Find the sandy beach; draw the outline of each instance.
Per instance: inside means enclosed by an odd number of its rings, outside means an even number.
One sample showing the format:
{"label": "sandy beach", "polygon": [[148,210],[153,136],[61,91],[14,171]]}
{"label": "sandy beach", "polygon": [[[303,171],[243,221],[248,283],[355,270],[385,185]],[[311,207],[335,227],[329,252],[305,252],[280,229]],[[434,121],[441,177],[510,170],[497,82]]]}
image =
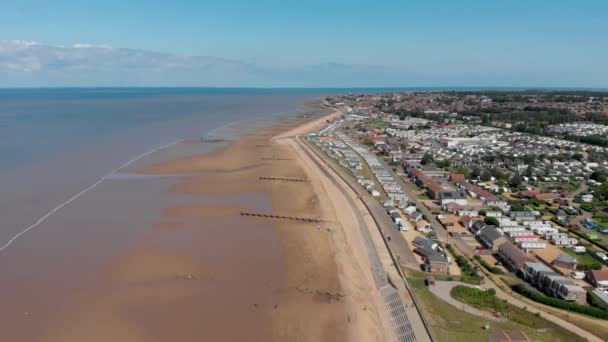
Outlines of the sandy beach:
{"label": "sandy beach", "polygon": [[[387,339],[378,295],[373,289],[373,280],[367,259],[363,255],[363,243],[351,230],[353,210],[329,195],[319,173],[302,154],[293,137],[313,130],[341,114],[334,111],[328,115],[307,116],[282,120],[227,143],[211,153],[196,154],[197,140],[190,139],[163,152],[175,156],[168,159],[157,156],[110,179],[73,209],[96,207],[109,223],[105,229],[100,222],[82,235],[95,242],[90,262],[73,261],[73,272],[81,272],[82,276],[72,278],[67,287],[65,278],[52,276],[60,285],[56,298],[43,305],[32,302],[32,313],[13,314],[25,306],[22,300],[9,301],[0,314],[13,327],[8,331],[19,340],[34,341],[252,341],[381,341]],[[266,214],[319,219],[318,223],[290,220],[240,216],[243,211]],[[109,244],[111,237],[120,232],[126,236],[120,244]],[[263,180],[259,177],[301,178],[308,181]],[[56,251],[65,261],[74,253],[70,250]],[[128,217],[138,212],[142,219],[135,221]],[[58,216],[52,224],[66,226]],[[125,197],[119,201],[112,196],[120,193]],[[14,280],[15,288],[19,285],[21,278]]]}

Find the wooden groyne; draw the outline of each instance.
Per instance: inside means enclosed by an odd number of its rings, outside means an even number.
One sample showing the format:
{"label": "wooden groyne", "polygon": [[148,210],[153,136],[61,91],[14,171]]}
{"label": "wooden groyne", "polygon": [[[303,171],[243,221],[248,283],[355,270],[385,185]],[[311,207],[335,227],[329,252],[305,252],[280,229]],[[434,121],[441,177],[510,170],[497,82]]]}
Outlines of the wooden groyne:
{"label": "wooden groyne", "polygon": [[309,182],[310,180],[311,179],[302,178],[298,178],[280,177],[259,177],[260,180],[268,180],[283,181],[302,182]]}
{"label": "wooden groyne", "polygon": [[281,161],[296,160],[292,158],[288,158],[272,157],[264,157],[260,159],[263,160],[270,160]]}
{"label": "wooden groyne", "polygon": [[289,216],[277,215],[259,213],[249,212],[241,212],[240,215],[243,216],[259,217],[264,218],[291,220],[304,222],[308,222],[317,223],[324,222],[324,220],[302,217]]}

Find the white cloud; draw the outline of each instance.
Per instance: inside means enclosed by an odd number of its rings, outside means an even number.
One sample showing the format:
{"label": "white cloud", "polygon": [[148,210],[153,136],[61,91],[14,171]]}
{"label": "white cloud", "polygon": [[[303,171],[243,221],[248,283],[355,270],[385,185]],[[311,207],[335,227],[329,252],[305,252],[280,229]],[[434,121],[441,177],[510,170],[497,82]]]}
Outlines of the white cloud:
{"label": "white cloud", "polygon": [[106,45],[79,43],[68,46],[55,46],[27,40],[0,41],[0,87],[84,86],[257,86],[348,87],[391,86],[474,86],[478,85],[535,86],[604,86],[608,75],[608,68],[599,68],[600,72],[584,72],[572,69],[569,74],[561,70],[557,73],[552,66],[536,67],[533,77],[523,67],[497,62],[482,66],[453,63],[448,60],[419,65],[406,60],[400,65],[358,65],[335,63],[327,63],[291,66],[259,65],[215,57],[201,56],[184,56],[133,49],[116,48]]}

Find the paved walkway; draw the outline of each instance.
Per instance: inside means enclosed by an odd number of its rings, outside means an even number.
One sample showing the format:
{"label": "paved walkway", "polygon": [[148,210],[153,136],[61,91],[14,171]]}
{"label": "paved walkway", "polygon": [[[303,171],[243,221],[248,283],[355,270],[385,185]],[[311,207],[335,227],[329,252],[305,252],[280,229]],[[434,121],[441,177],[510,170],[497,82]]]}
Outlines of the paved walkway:
{"label": "paved walkway", "polygon": [[492,320],[497,320],[497,318],[489,312],[481,310],[467,304],[461,302],[451,296],[451,290],[455,287],[461,285],[469,287],[480,288],[477,286],[457,281],[436,281],[435,286],[429,288],[432,293],[446,302],[459,309],[468,313]]}

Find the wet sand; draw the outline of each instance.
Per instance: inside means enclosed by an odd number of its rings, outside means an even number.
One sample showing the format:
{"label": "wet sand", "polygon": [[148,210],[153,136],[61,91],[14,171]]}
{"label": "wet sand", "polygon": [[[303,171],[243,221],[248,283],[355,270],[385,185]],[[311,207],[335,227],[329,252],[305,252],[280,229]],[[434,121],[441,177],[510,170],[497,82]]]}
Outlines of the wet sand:
{"label": "wet sand", "polygon": [[[0,321],[5,325],[3,334],[14,341],[352,341],[382,340],[375,302],[367,295],[369,275],[362,275],[361,266],[344,259],[343,231],[317,190],[306,182],[262,181],[261,176],[310,178],[296,152],[286,144],[277,143],[272,137],[293,135],[292,127],[300,126],[298,133],[312,128],[311,118],[289,119],[230,142],[211,153],[198,154],[196,150],[205,151],[205,143],[188,140],[132,166],[128,171],[130,176],[108,179],[100,187],[51,219],[47,228],[19,243],[21,248],[0,258],[0,269],[13,272],[2,286],[11,294],[0,310]],[[312,217],[329,221],[323,224],[239,216],[243,210],[280,215]],[[61,241],[67,234],[74,240],[67,248]],[[36,258],[29,258],[28,251],[36,249]],[[269,160],[273,156],[289,160]]]}

